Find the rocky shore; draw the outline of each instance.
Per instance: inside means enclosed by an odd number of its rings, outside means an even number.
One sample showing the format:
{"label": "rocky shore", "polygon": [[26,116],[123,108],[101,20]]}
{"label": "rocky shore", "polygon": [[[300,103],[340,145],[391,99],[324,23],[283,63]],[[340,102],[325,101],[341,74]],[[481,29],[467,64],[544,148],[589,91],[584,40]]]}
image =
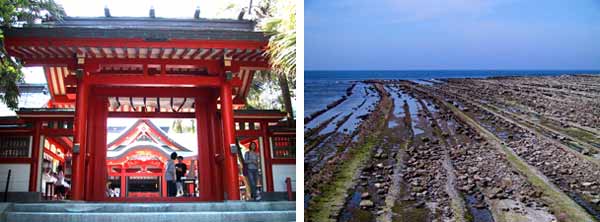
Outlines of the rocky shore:
{"label": "rocky shore", "polygon": [[[312,148],[319,151],[332,141],[343,141],[324,167],[306,172],[306,191],[310,195],[307,221],[321,221],[323,211],[317,208],[328,207],[326,220],[337,221],[589,221],[600,220],[600,159],[597,154],[600,147],[600,76],[579,75],[552,77],[508,77],[502,78],[437,80],[421,84],[400,80],[374,80],[361,82],[376,89],[380,98],[353,132],[344,136],[345,140],[334,140],[328,135],[325,139],[313,137],[313,141],[323,139],[323,143]],[[334,201],[325,202],[323,197],[331,197],[332,193],[343,194]],[[361,166],[349,167],[346,163],[358,158]],[[348,113],[339,112],[345,122],[349,117]],[[358,146],[365,152],[350,152]],[[381,120],[386,124],[376,124]]]}

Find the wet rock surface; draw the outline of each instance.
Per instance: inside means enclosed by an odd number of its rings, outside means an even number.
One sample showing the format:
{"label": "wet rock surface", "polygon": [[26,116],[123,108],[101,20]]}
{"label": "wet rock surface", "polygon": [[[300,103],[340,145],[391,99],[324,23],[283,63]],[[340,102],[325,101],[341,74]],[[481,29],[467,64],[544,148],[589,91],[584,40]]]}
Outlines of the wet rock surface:
{"label": "wet rock surface", "polygon": [[[324,144],[334,144],[335,155],[325,154],[321,165],[305,162],[310,175],[306,190],[313,196],[321,195],[323,184],[332,183],[331,178],[340,173],[339,166],[350,157],[346,149],[374,132],[380,132],[381,136],[369,152],[368,159],[356,172],[342,202],[331,205],[330,221],[493,221],[499,218],[516,218],[520,221],[572,221],[566,213],[553,210],[555,204],[539,187],[531,185],[529,176],[523,175],[498,147],[505,146],[531,168],[542,175],[541,180],[556,187],[584,209],[593,217],[600,220],[600,165],[593,157],[597,153],[594,138],[600,139],[595,133],[600,123],[600,100],[593,100],[600,97],[600,76],[562,76],[526,78],[517,77],[436,81],[429,85],[422,85],[407,81],[366,81],[362,83],[373,85],[382,97],[393,100],[393,109],[388,111],[391,115],[375,116],[363,114],[361,126],[353,134],[340,137],[330,136],[315,148],[323,150]],[[443,103],[449,103],[496,137],[500,141],[499,145],[461,121]],[[383,106],[379,104],[365,108],[370,113],[378,113]],[[384,128],[374,128],[382,118],[389,122]],[[574,133],[575,129],[587,132],[580,137]]]}

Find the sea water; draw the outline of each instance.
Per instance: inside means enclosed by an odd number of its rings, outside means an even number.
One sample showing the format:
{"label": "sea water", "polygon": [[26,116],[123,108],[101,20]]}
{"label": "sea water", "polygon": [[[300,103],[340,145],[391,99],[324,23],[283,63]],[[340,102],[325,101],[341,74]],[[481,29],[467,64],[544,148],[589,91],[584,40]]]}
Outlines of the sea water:
{"label": "sea water", "polygon": [[387,80],[392,79],[398,79],[413,80],[417,82],[424,82],[421,80],[432,80],[437,83],[439,79],[456,78],[479,78],[505,76],[552,76],[572,74],[600,74],[600,70],[416,70],[412,71],[408,70],[400,71],[305,71],[304,100],[304,112],[305,116],[325,108],[326,105],[342,97],[346,93],[346,89],[351,86],[353,82],[362,80],[375,79]]}

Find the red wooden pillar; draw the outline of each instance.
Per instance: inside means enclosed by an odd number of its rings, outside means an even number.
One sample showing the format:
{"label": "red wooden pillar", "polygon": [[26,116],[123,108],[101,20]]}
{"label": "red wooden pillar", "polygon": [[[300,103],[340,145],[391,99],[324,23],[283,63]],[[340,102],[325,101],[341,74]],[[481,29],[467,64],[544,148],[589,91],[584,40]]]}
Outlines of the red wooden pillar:
{"label": "red wooden pillar", "polygon": [[102,111],[97,109],[99,108],[98,99],[96,96],[89,96],[86,106],[91,106],[92,108],[87,110],[86,114],[88,117],[86,118],[87,122],[85,138],[86,138],[86,150],[85,161],[83,169],[85,169],[85,173],[82,175],[89,175],[83,177],[82,181],[84,189],[84,194],[82,199],[87,200],[91,200],[93,197],[93,190],[90,186],[94,184],[94,180],[100,179],[104,179],[97,176],[96,171],[96,167],[100,167],[107,168],[107,165],[98,166],[94,166],[94,161],[96,157],[95,140],[98,134],[105,134],[107,130],[98,129],[96,125],[100,123],[99,122],[98,115],[102,115]]}
{"label": "red wooden pillar", "polygon": [[32,192],[36,192],[37,190],[37,183],[39,175],[38,175],[40,148],[40,135],[41,121],[37,121],[35,122],[34,123],[34,132],[32,146],[32,156],[31,154],[32,161],[30,165],[31,166],[31,170],[29,180],[29,191]]}
{"label": "red wooden pillar", "polygon": [[77,88],[78,88],[76,101],[75,126],[75,131],[74,144],[79,144],[79,153],[73,154],[72,171],[72,199],[77,200],[82,200],[84,195],[85,162],[86,156],[86,141],[87,117],[88,99],[89,87],[85,80],[85,76],[82,76],[79,81]]}
{"label": "red wooden pillar", "polygon": [[120,174],[121,190],[119,198],[120,197],[126,197],[127,191],[127,185],[125,173],[125,169],[123,165],[122,164],[120,170]]}
{"label": "red wooden pillar", "polygon": [[224,154],[225,164],[225,174],[224,181],[228,200],[240,200],[238,167],[237,162],[237,153],[231,153],[230,144],[235,144],[234,135],[234,120],[233,116],[232,93],[231,82],[225,82],[220,89],[221,109],[223,128]]}
{"label": "red wooden pillar", "polygon": [[217,115],[217,95],[213,95],[209,101],[207,106],[209,110],[209,120],[211,124],[211,134],[212,144],[211,148],[212,154],[211,162],[213,179],[214,191],[216,195],[216,200],[223,200],[224,186],[222,177],[224,168],[223,163],[219,157],[223,157],[223,139],[223,135],[222,128],[220,122],[220,116]]}
{"label": "red wooden pillar", "polygon": [[[164,170],[160,172],[162,172],[162,175],[160,176],[161,180],[161,189],[162,197],[168,197],[167,188],[167,184],[166,180],[164,176],[165,175],[165,171]],[[166,170],[166,165],[165,168]]]}
{"label": "red wooden pillar", "polygon": [[263,140],[264,161],[265,169],[264,175],[266,176],[266,191],[269,192],[273,192],[273,180],[271,155],[270,140],[268,130],[268,122],[262,120],[261,124],[261,128]]}
{"label": "red wooden pillar", "polygon": [[106,97],[95,97],[93,103],[93,107],[95,110],[93,121],[94,121],[94,128],[95,136],[90,141],[90,147],[93,152],[93,162],[90,160],[90,167],[94,169],[92,184],[88,184],[91,186],[92,190],[91,196],[93,201],[103,200],[107,198],[105,193],[106,189],[106,183],[108,174],[106,164],[106,132],[108,113],[108,102]]}
{"label": "red wooden pillar", "polygon": [[208,129],[209,131],[209,126],[206,102],[201,100],[203,99],[199,97],[195,97],[195,114],[197,130],[198,151],[197,162],[197,169],[199,181],[199,191],[201,199],[210,200],[215,200],[214,193],[211,184],[212,179],[211,174],[210,158],[209,137]]}

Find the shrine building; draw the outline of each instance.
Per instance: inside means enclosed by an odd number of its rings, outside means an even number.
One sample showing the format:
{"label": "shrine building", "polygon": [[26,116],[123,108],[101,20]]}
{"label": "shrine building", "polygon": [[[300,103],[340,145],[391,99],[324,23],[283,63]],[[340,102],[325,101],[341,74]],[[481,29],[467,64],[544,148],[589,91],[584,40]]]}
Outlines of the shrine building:
{"label": "shrine building", "polygon": [[[20,108],[9,116],[0,117],[0,188],[4,189],[9,179],[8,191],[45,199],[51,185],[42,180],[42,174],[61,165],[71,186],[66,198],[71,200],[136,202],[161,201],[208,201],[241,200],[246,199],[242,157],[252,142],[258,145],[256,151],[260,157],[259,189],[266,194],[295,192],[295,131],[286,121],[286,114],[276,110],[245,110],[247,96],[256,73],[270,68],[265,52],[268,42],[268,35],[255,29],[255,22],[246,20],[214,19],[186,19],[111,17],[84,18],[78,17],[67,17],[60,21],[48,21],[24,27],[1,28],[4,34],[3,44],[10,56],[17,58],[26,67],[42,67],[47,84],[21,84]],[[165,165],[172,151],[182,156],[188,170],[185,177],[186,195],[179,197],[166,197]],[[107,189],[119,191],[109,195]],[[9,169],[12,177],[7,177]]]}

